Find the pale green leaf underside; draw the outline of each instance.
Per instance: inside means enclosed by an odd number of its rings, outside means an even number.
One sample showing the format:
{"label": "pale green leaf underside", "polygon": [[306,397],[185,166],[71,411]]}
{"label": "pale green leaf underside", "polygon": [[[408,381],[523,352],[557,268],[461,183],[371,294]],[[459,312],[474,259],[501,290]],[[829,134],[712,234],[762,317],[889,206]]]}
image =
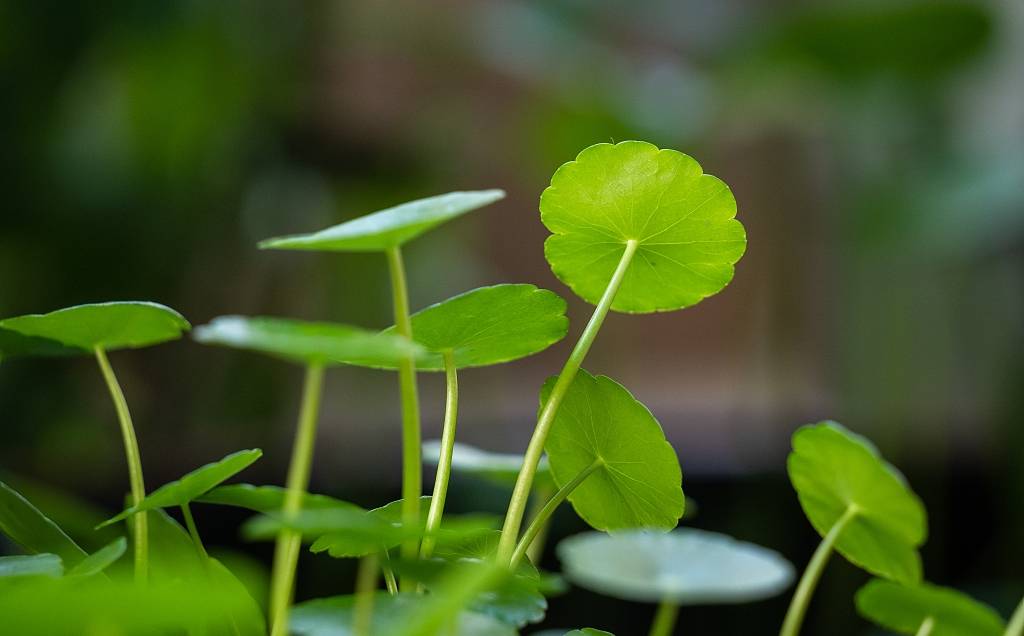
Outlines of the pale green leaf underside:
{"label": "pale green leaf underside", "polygon": [[195,329],[193,336],[198,342],[225,346],[259,352],[290,361],[306,364],[336,364],[342,361],[385,360],[395,363],[411,355],[418,356],[423,352],[417,345],[398,335],[379,333],[343,324],[301,321],[281,318],[260,317],[223,316]]}
{"label": "pale green leaf underside", "polygon": [[747,248],[744,226],[736,219],[736,202],[725,182],[703,173],[699,164],[687,155],[639,141],[628,141],[615,144],[599,144],[586,148],[573,160],[559,167],[541,198],[541,219],[553,235],[545,242],[545,254],[555,275],[589,303],[598,303],[630,239],[640,244],[611,307],[617,311],[637,313],[672,310],[690,306],[722,290],[734,276],[734,266]]}
{"label": "pale green leaf underside", "polygon": [[48,339],[70,347],[88,350],[98,347],[108,351],[124,348],[139,348],[177,339],[191,327],[188,321],[173,309],[156,303],[130,301],[81,305],[58,310],[47,314],[34,314],[0,320],[0,328],[17,332],[25,336]]}
{"label": "pale green leaf underside", "polygon": [[[291,611],[289,624],[291,633],[295,636],[355,636],[353,628],[355,596],[340,596],[312,600],[296,605]],[[422,604],[424,597],[420,595],[404,594],[393,596],[380,592],[374,599],[374,608],[370,636],[386,636],[401,628],[408,619],[409,614]],[[463,611],[459,616],[453,629],[445,633],[450,636],[515,636],[515,630],[491,617],[479,613]]]}
{"label": "pale green leaf underside", "polygon": [[12,540],[30,552],[37,553],[52,553],[58,555],[67,565],[74,565],[86,557],[87,553],[59,527],[19,493],[0,481],[0,531]]}
{"label": "pale green leaf underside", "polygon": [[449,220],[502,199],[506,194],[501,190],[491,190],[455,192],[412,201],[362,216],[314,233],[273,238],[263,241],[258,245],[262,249],[278,249],[324,251],[383,251],[400,245]]}
{"label": "pale green leaf underside", "polygon": [[926,619],[931,618],[933,622],[931,636],[1000,636],[1005,628],[1002,619],[995,610],[954,589],[931,585],[926,583],[907,585],[876,579],[860,589],[856,596],[856,605],[862,616],[888,629],[905,634],[915,634]]}
{"label": "pale green leaf underside", "polygon": [[927,532],[925,508],[898,471],[882,459],[870,443],[834,422],[801,427],[793,436],[793,450],[787,461],[789,475],[805,513],[817,531],[824,536],[852,505],[859,511],[837,540],[836,549],[852,562],[877,575],[903,582],[920,581],[921,565],[917,549],[925,540]]}
{"label": "pale green leaf underside", "polygon": [[[505,485],[513,485],[523,464],[523,455],[511,453],[494,453],[466,444],[455,442],[453,449],[451,467],[453,471],[481,477]],[[429,440],[423,443],[423,458],[426,463],[436,465],[440,456],[441,445],[439,440]],[[541,484],[550,483],[550,466],[546,456],[542,456],[537,468],[535,483],[539,480]]]}
{"label": "pale green leaf underside", "polygon": [[665,600],[684,605],[739,603],[751,602],[776,595],[789,587],[793,578],[793,569],[789,562],[774,551],[721,534],[686,528],[665,534],[640,531],[609,534],[590,532],[568,538],[559,544],[558,553],[568,578],[576,584],[606,595],[628,600],[655,603]]}
{"label": "pale green leaf underside", "polygon": [[216,462],[207,464],[185,475],[178,480],[167,483],[148,495],[138,505],[130,507],[119,514],[102,523],[99,527],[103,527],[122,520],[136,513],[161,508],[176,507],[189,503],[246,468],[262,456],[262,451],[257,448],[233,453]]}
{"label": "pale green leaf underside", "polygon": [[[426,371],[443,371],[443,352],[451,352],[456,368],[486,366],[511,361],[540,352],[563,338],[568,330],[565,301],[554,293],[528,284],[502,284],[473,290],[430,306],[412,315],[411,320],[414,341],[430,352],[418,359],[417,368]],[[393,361],[369,361],[369,366],[395,368]],[[394,327],[389,327],[384,334],[394,333]]]}
{"label": "pale green leaf underside", "polygon": [[[684,511],[685,502],[681,485],[681,471],[675,451],[667,441],[660,425],[647,408],[633,397],[624,387],[605,376],[593,376],[580,369],[558,410],[545,445],[554,481],[561,487],[598,460],[604,463],[569,495],[569,500],[582,519],[597,530],[640,528],[658,528],[668,530],[675,527]],[[555,381],[553,377],[545,384],[541,397],[541,405],[546,401]]]}
{"label": "pale green leaf underside", "polygon": [[[232,484],[214,488],[194,501],[201,503],[223,505],[243,508],[261,513],[276,512],[282,510],[287,492],[286,488],[275,486],[257,486],[249,484]],[[355,505],[324,495],[304,493],[301,500],[301,509],[324,509],[351,506]]]}
{"label": "pale green leaf underside", "polygon": [[34,555],[26,555],[4,556],[0,557],[0,579],[19,577],[31,577],[42,576],[55,578],[63,575],[63,565],[60,557],[54,554],[36,554]]}
{"label": "pale green leaf underside", "polygon": [[89,555],[68,572],[70,576],[85,577],[97,574],[111,565],[123,556],[127,548],[127,540],[123,537],[119,537],[99,550]]}

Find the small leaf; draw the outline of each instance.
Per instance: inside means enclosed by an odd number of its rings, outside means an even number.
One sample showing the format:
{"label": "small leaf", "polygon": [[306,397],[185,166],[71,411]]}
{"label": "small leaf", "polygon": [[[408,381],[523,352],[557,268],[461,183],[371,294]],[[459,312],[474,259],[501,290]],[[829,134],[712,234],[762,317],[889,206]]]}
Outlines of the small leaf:
{"label": "small leaf", "polygon": [[165,484],[143,499],[138,505],[130,507],[119,514],[102,523],[102,527],[118,522],[136,513],[155,509],[181,506],[194,500],[222,482],[232,477],[246,468],[262,456],[262,450],[252,449],[235,452],[216,462],[207,464],[187,474],[178,480]]}
{"label": "small leaf", "polygon": [[[569,500],[581,518],[597,530],[610,530],[632,528],[674,528],[684,511],[685,502],[681,485],[681,472],[676,454],[653,415],[622,386],[605,376],[593,376],[581,369],[566,394],[554,420],[545,447],[548,454],[554,480],[560,488],[599,461],[598,468],[569,495]],[[542,388],[541,405],[546,402],[554,384],[554,377]]]}
{"label": "small leaf", "polygon": [[383,251],[400,245],[449,220],[504,198],[505,194],[502,190],[484,190],[480,191],[456,192],[412,201],[390,208],[371,213],[315,233],[274,238],[259,243],[260,249],[275,249],[354,252]]}
{"label": "small leaf", "polygon": [[119,559],[125,552],[127,548],[127,541],[124,537],[120,537],[81,561],[69,572],[69,576],[87,577],[100,573]]}
{"label": "small leaf", "polygon": [[[473,290],[428,307],[411,316],[413,339],[431,353],[421,356],[416,367],[427,372],[444,370],[443,352],[451,352],[457,368],[488,366],[518,359],[540,352],[563,338],[568,330],[565,301],[552,292],[526,284],[503,284]],[[368,366],[396,368],[392,361],[369,361]],[[383,333],[395,333],[393,325]]]}
{"label": "small leaf", "polygon": [[76,564],[87,556],[86,552],[80,547],[54,523],[18,493],[4,483],[0,481],[0,530],[16,543],[32,553],[52,553],[57,555],[68,565]]}
{"label": "small leaf", "polygon": [[793,436],[793,451],[789,456],[787,464],[789,475],[804,511],[814,528],[824,537],[852,506],[857,512],[836,541],[836,549],[850,561],[876,575],[902,582],[917,582],[921,576],[921,564],[917,549],[927,537],[925,508],[897,470],[882,459],[871,443],[834,422],[826,422],[800,428]]}
{"label": "small leaf", "polygon": [[58,310],[47,314],[35,314],[0,320],[0,328],[11,330],[26,336],[49,339],[67,346],[90,351],[97,346],[107,351],[125,348],[140,348],[180,338],[182,333],[191,329],[188,321],[173,309],[157,303],[130,301],[81,305]]}
{"label": "small leaf", "polygon": [[[355,636],[352,628],[356,596],[338,596],[311,600],[294,606],[290,614],[290,633],[294,636]],[[401,594],[394,596],[382,592],[375,595],[370,634],[374,636],[390,636],[405,623],[407,615],[423,603],[424,596],[411,594]],[[446,636],[514,636],[515,630],[485,615],[464,611],[459,615],[454,630],[445,632]]]}
{"label": "small leaf", "polygon": [[61,577],[63,573],[63,565],[60,557],[54,554],[37,554],[33,555],[0,556],[0,579],[7,578],[32,576]]}
{"label": "small leaf", "polygon": [[639,245],[610,308],[631,314],[673,310],[690,306],[722,290],[732,279],[735,265],[747,248],[744,228],[736,218],[736,202],[726,183],[702,172],[700,165],[689,156],[673,150],[661,150],[647,142],[627,141],[612,145],[604,143],[591,146],[556,171],[548,188],[543,192],[540,205],[542,222],[554,234],[545,241],[545,255],[555,275],[585,300],[596,305],[603,294],[630,240],[637,241]]}
{"label": "small leaf", "polygon": [[[193,501],[201,503],[225,505],[244,508],[263,513],[277,512],[282,510],[287,493],[287,489],[279,486],[256,486],[249,484],[233,484],[216,487]],[[323,509],[348,506],[352,504],[324,495],[303,493],[301,501],[301,509]]]}
{"label": "small leaf", "polygon": [[883,627],[904,634],[915,634],[926,620],[931,619],[933,623],[930,636],[1000,636],[1005,628],[1003,621],[995,610],[954,589],[923,583],[908,585],[875,579],[860,589],[856,596],[856,605],[861,615]]}
{"label": "small leaf", "polygon": [[361,360],[387,360],[395,363],[410,356],[419,356],[423,350],[399,335],[382,334],[343,324],[301,321],[277,318],[261,317],[221,316],[195,330],[194,339],[201,343],[219,345],[259,352],[290,361],[304,364],[317,363],[323,364],[349,360],[354,364]]}
{"label": "small leaf", "polygon": [[570,537],[559,544],[558,553],[570,581],[588,589],[616,598],[654,603],[666,600],[683,605],[745,603],[771,597],[785,590],[793,579],[793,569],[789,562],[774,551],[718,533],[685,528],[667,534],[633,531],[609,535],[591,532]]}
{"label": "small leaf", "polygon": [[[477,476],[501,485],[513,486],[524,461],[523,454],[496,453],[480,449],[471,445],[455,442],[453,449],[451,467],[453,471]],[[441,444],[439,440],[429,440],[423,443],[423,458],[426,463],[436,465],[440,456]],[[537,468],[535,479],[535,488],[543,484],[550,483],[550,466],[546,456],[542,456]]]}

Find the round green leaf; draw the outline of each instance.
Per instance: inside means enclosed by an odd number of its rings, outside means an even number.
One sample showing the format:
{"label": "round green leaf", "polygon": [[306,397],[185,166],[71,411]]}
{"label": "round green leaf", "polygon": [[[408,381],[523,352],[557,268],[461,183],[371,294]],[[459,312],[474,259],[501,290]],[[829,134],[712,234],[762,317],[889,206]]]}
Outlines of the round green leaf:
{"label": "round green leaf", "polygon": [[4,556],[0,557],[0,579],[7,578],[32,576],[59,577],[63,575],[63,565],[60,557],[54,554],[38,554],[34,555],[26,555]]}
{"label": "round green leaf", "polygon": [[10,330],[26,336],[51,340],[66,346],[89,350],[99,347],[107,351],[125,348],[138,348],[178,339],[182,333],[190,329],[190,325],[186,319],[173,309],[156,303],[131,301],[81,305],[58,310],[50,313],[25,315],[0,321],[0,328]]}
{"label": "round green leaf", "polygon": [[627,141],[616,144],[598,144],[584,149],[575,160],[560,166],[541,197],[541,221],[554,234],[545,242],[545,255],[555,275],[586,301],[598,304],[630,240],[639,244],[611,308],[618,311],[633,313],[674,310],[690,306],[722,290],[733,279],[734,265],[746,251],[745,230],[736,217],[736,202],[725,182],[703,173],[699,164],[689,156],[673,150],[660,150],[649,142]]}
{"label": "round green leaf", "polygon": [[[356,596],[339,596],[311,600],[297,605],[290,611],[289,632],[295,636],[349,636],[355,634],[354,627]],[[415,611],[423,602],[423,596],[412,594],[391,595],[381,592],[374,597],[370,636],[385,636],[396,633],[403,626],[410,613]],[[445,633],[451,636],[515,636],[515,630],[488,616],[474,612],[465,611],[459,614],[456,626]]]}
{"label": "round green leaf", "polygon": [[789,587],[793,578],[793,569],[789,562],[774,551],[718,533],[686,528],[666,534],[634,531],[610,535],[590,532],[568,538],[559,544],[558,553],[570,581],[599,593],[628,600],[654,603],[668,601],[684,605],[744,603],[774,596]]}
{"label": "round green leaf", "polygon": [[[194,500],[200,503],[215,504],[239,507],[262,513],[278,512],[282,510],[287,492],[286,488],[275,486],[256,486],[249,484],[233,484],[217,487]],[[301,509],[323,509],[350,506],[354,505],[325,495],[303,493],[301,501]]]}
{"label": "round green leaf", "polygon": [[882,459],[871,443],[834,422],[825,422],[800,428],[793,436],[793,449],[787,461],[788,472],[803,509],[814,528],[823,536],[853,507],[855,515],[836,540],[836,550],[853,563],[876,575],[907,583],[921,580],[921,565],[917,549],[925,540],[927,532],[925,508],[898,471]]}
{"label": "round green leaf", "polygon": [[44,338],[27,336],[13,330],[0,328],[0,360],[19,357],[80,355],[88,352],[76,347],[68,347],[56,341]]}
{"label": "round green leaf", "polygon": [[189,503],[224,481],[232,477],[246,468],[262,456],[262,450],[252,449],[235,452],[216,462],[207,464],[187,474],[178,480],[165,484],[147,496],[137,505],[128,508],[119,514],[102,523],[99,527],[103,527],[120,521],[136,513],[161,508],[176,507]]}
{"label": "round green leaf", "polygon": [[306,364],[314,363],[325,364],[343,361],[376,360],[387,360],[395,363],[409,356],[418,356],[421,352],[419,347],[398,335],[382,334],[343,324],[299,321],[279,318],[259,317],[223,316],[215,319],[208,324],[196,328],[193,338],[201,343],[220,345],[260,352],[290,361]]}
{"label": "round green leaf", "polygon": [[491,190],[457,192],[416,200],[359,217],[349,221],[314,233],[273,238],[263,241],[258,245],[262,249],[275,249],[354,252],[383,251],[400,245],[449,220],[502,199],[506,194],[501,190]]}
{"label": "round green leaf", "polygon": [[[647,408],[633,397],[624,387],[605,376],[593,376],[581,369],[566,394],[555,418],[545,445],[554,481],[560,488],[598,461],[599,467],[569,495],[569,500],[581,518],[596,529],[658,528],[669,530],[676,526],[684,511],[685,501],[681,485],[681,471],[675,451],[667,441],[660,425]],[[543,386],[540,405],[545,403],[554,384],[554,377]]]}
{"label": "round green leaf", "polygon": [[[453,471],[487,479],[500,485],[513,486],[523,463],[524,458],[522,454],[504,453],[496,453],[480,449],[471,445],[455,442],[453,450],[451,467]],[[440,456],[441,444],[440,440],[429,440],[423,443],[423,458],[425,463],[436,465]],[[543,456],[539,462],[535,478],[535,487],[541,484],[550,483],[550,467],[547,457]]]}
{"label": "round green leaf", "polygon": [[905,634],[915,634],[926,620],[932,620],[931,636],[1000,636],[1005,628],[1000,615],[993,609],[954,589],[923,583],[908,585],[875,579],[860,589],[856,596],[856,605],[862,616],[888,629]]}
{"label": "round green leaf", "polygon": [[[443,353],[451,351],[457,368],[486,366],[511,361],[540,352],[563,338],[568,330],[565,301],[554,293],[528,284],[502,284],[473,290],[428,307],[411,316],[413,339],[430,352],[419,359],[416,368],[426,371],[440,371],[444,369]],[[370,366],[394,368],[393,362],[382,360]],[[390,327],[383,333],[394,333],[394,327]]]}

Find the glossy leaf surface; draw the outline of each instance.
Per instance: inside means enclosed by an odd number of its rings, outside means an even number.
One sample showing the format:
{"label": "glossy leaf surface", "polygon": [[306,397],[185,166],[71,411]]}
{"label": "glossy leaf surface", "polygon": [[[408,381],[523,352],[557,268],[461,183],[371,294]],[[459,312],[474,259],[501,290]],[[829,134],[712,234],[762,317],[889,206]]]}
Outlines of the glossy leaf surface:
{"label": "glossy leaf surface", "polygon": [[81,305],[58,310],[50,313],[26,315],[0,321],[0,328],[14,331],[26,336],[48,339],[65,345],[91,351],[96,346],[108,351],[125,348],[139,348],[177,339],[191,327],[188,321],[173,309],[156,303],[130,301]]}
{"label": "glossy leaf surface", "polygon": [[398,246],[447,221],[502,199],[506,194],[500,190],[455,192],[412,201],[362,216],[315,233],[274,238],[263,241],[259,245],[261,249],[274,249],[353,252],[382,251]]}
{"label": "glossy leaf surface", "polygon": [[76,564],[87,556],[86,552],[52,521],[17,492],[4,483],[0,481],[0,530],[14,542],[33,553],[51,553],[59,556],[69,566]]}
{"label": "glossy leaf surface", "polygon": [[613,310],[634,313],[673,310],[693,305],[723,289],[733,277],[735,265],[746,249],[745,229],[736,218],[736,201],[724,182],[703,172],[699,164],[689,156],[673,150],[661,150],[647,142],[627,141],[616,144],[598,144],[585,149],[573,160],[559,167],[541,198],[541,220],[553,234],[545,243],[545,255],[555,275],[586,301],[597,305],[630,240],[639,245],[612,305]]}
{"label": "glossy leaf surface", "polygon": [[923,583],[908,586],[889,581],[875,579],[860,589],[856,596],[856,605],[860,614],[866,618],[886,628],[902,634],[915,634],[927,618],[932,620],[931,636],[1000,636],[1005,628],[1002,619],[995,610],[954,589]]}
{"label": "glossy leaf surface", "polygon": [[570,581],[599,593],[628,600],[656,603],[666,600],[682,605],[744,603],[774,596],[789,587],[793,578],[793,569],[789,562],[774,551],[718,533],[685,528],[667,534],[635,531],[610,535],[592,532],[570,537],[559,544],[558,553]]}
{"label": "glossy leaf surface", "polygon": [[[667,441],[660,425],[647,408],[633,397],[624,387],[605,376],[593,376],[581,369],[568,391],[557,413],[545,446],[554,480],[560,488],[596,462],[600,463],[597,469],[569,495],[569,500],[582,519],[599,531],[633,528],[673,529],[683,514],[685,502],[681,484],[681,471],[675,451]],[[545,402],[554,384],[554,377],[543,386],[541,404]]]}
{"label": "glossy leaf surface", "polygon": [[825,422],[800,428],[793,436],[793,449],[787,464],[789,475],[805,513],[817,531],[824,537],[851,506],[856,508],[856,514],[836,541],[836,550],[855,564],[877,575],[903,582],[917,582],[921,576],[921,565],[917,549],[926,539],[926,514],[922,504],[896,469],[884,461],[871,443],[834,422]]}

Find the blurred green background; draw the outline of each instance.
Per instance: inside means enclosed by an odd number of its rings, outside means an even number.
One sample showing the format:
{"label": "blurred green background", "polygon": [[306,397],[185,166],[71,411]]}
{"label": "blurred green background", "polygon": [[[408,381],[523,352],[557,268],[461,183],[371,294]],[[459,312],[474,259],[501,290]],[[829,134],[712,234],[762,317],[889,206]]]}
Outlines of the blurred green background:
{"label": "blurred green background", "polygon": [[[532,282],[570,296],[544,262],[537,200],[555,168],[591,143],[638,138],[687,152],[733,187],[751,243],[732,284],[720,295],[677,314],[610,317],[586,366],[620,380],[658,416],[680,455],[686,491],[701,507],[692,523],[776,548],[802,568],[817,542],[783,474],[790,431],[802,423],[831,417],[872,438],[905,472],[930,509],[931,536],[923,552],[928,578],[963,588],[1007,613],[1024,589],[1024,83],[1024,4],[1020,0],[845,2],[754,0],[343,2],[38,2],[0,3],[0,317],[48,310],[83,302],[142,298],[172,305],[197,324],[223,313],[271,314],[384,326],[391,316],[385,266],[380,256],[258,252],[254,243],[272,235],[313,230],[404,200],[459,189],[504,187],[507,200],[425,236],[406,251],[414,308],[489,282]],[[300,370],[268,359],[184,342],[112,356],[134,412],[150,488],[235,449],[261,446],[267,454],[244,478],[259,483],[283,482],[301,379]],[[113,410],[90,359],[6,362],[0,369],[0,472],[72,526],[118,506],[127,482]],[[396,379],[386,373],[341,368],[329,374],[313,488],[365,504],[381,504],[399,495],[399,430]],[[459,439],[494,450],[521,451],[530,437],[538,387],[569,353],[569,340],[530,360],[464,373]],[[593,625],[624,635],[645,633],[652,609],[574,590],[553,602],[545,626]],[[835,558],[808,617],[806,633],[872,634],[855,615],[851,596],[866,576]],[[742,607],[686,609],[680,634],[771,634],[780,622],[788,597]],[[346,592],[352,564],[311,557],[303,561],[299,597]],[[239,542],[234,513],[202,507],[196,517],[212,543],[266,562],[267,548]],[[451,508],[503,510],[508,493],[457,478]],[[432,375],[421,379],[427,437],[438,435],[444,386]],[[583,529],[569,509],[561,511],[556,536]],[[571,298],[572,340],[590,309]],[[73,491],[84,500],[71,505],[59,493]]]}

